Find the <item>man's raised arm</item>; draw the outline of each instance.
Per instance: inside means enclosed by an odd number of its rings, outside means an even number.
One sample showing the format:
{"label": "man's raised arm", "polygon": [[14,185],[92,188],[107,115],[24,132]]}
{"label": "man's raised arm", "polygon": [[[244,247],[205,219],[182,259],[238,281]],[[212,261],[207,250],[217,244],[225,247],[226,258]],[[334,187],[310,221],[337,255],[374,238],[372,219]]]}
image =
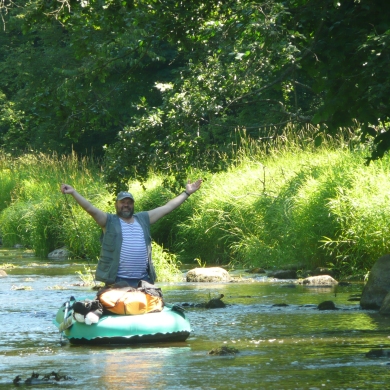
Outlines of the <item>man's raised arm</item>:
{"label": "man's raised arm", "polygon": [[92,205],[90,202],[81,195],[71,186],[67,184],[61,184],[61,192],[64,194],[68,194],[73,196],[76,201],[87,213],[91,215],[96,222],[101,228],[105,227],[107,220],[107,213],[106,213]]}
{"label": "man's raised arm", "polygon": [[148,211],[150,222],[152,224],[178,207],[193,193],[197,191],[200,187],[202,183],[202,179],[199,179],[192,184],[189,179],[186,185],[186,190],[184,191],[176,197],[171,200],[164,205],[155,209]]}

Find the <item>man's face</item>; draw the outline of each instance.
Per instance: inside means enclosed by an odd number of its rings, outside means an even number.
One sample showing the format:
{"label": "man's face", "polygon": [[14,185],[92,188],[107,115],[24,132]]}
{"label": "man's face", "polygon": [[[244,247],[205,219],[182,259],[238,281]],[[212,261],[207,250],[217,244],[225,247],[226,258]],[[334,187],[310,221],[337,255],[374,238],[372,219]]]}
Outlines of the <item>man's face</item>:
{"label": "man's face", "polygon": [[133,216],[134,212],[134,202],[132,199],[128,198],[124,198],[124,199],[116,201],[115,206],[116,208],[116,212],[118,216],[126,219],[130,219]]}

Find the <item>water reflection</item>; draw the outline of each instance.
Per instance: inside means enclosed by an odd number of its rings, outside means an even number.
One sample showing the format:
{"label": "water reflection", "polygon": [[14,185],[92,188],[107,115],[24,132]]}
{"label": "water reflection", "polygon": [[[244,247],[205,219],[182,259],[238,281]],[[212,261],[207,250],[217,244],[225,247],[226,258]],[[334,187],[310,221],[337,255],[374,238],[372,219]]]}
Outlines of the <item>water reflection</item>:
{"label": "water reflection", "polygon": [[[118,388],[130,384],[132,388],[151,388],[155,387],[156,378],[160,378],[158,382],[160,387],[169,388],[169,380],[171,375],[166,375],[165,372],[171,368],[171,362],[176,360],[186,352],[190,351],[190,347],[181,347],[171,346],[155,348],[151,346],[147,347],[133,347],[129,348],[116,348],[105,354],[104,360],[101,360],[95,356],[91,359],[92,366],[101,366],[102,371],[99,380],[99,385],[105,388]],[[168,380],[164,379],[168,376]]]}

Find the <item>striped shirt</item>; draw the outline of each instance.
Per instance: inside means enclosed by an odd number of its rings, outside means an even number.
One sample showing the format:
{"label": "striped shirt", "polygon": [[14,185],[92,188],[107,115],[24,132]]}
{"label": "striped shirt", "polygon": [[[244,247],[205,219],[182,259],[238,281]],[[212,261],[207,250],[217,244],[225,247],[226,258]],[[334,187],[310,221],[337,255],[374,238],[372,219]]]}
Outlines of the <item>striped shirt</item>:
{"label": "striped shirt", "polygon": [[141,225],[135,219],[133,223],[127,223],[120,219],[122,234],[122,243],[120,255],[119,269],[118,270],[117,277],[136,279],[142,279],[148,276],[147,267],[148,269],[148,258],[144,235]]}

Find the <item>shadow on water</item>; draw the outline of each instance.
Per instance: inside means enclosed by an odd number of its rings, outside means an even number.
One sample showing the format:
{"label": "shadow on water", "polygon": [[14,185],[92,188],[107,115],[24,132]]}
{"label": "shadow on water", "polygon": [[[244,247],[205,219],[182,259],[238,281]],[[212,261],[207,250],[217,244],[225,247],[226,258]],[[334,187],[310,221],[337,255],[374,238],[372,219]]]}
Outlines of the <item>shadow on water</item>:
{"label": "shadow on water", "polygon": [[[11,383],[18,374],[25,380],[34,372],[44,374],[54,371],[71,376],[72,380],[43,385],[38,388],[128,389],[142,389],[240,389],[244,388],[277,389],[382,389],[388,387],[390,371],[389,358],[368,359],[365,355],[372,348],[390,348],[390,325],[388,319],[381,317],[377,312],[360,310],[358,302],[349,301],[350,296],[361,292],[362,286],[358,284],[338,288],[337,293],[331,289],[313,289],[301,286],[292,288],[286,283],[261,278],[244,280],[239,283],[204,284],[198,283],[159,284],[168,303],[189,304],[186,308],[193,332],[185,342],[118,346],[74,346],[66,342],[62,346],[61,337],[52,321],[59,306],[71,296],[95,295],[89,288],[79,286],[80,280],[76,272],[84,270],[83,265],[64,262],[48,263],[44,260],[23,256],[23,252],[9,251],[6,256],[1,250],[0,264],[9,263],[16,264],[16,268],[6,270],[9,276],[1,278],[0,293],[1,310],[0,355],[0,388],[21,388]],[[226,308],[210,310],[195,306],[222,293]],[[237,349],[239,353],[223,356],[209,355],[209,350],[227,345]],[[338,311],[319,311],[316,306],[324,300],[334,300]]]}

